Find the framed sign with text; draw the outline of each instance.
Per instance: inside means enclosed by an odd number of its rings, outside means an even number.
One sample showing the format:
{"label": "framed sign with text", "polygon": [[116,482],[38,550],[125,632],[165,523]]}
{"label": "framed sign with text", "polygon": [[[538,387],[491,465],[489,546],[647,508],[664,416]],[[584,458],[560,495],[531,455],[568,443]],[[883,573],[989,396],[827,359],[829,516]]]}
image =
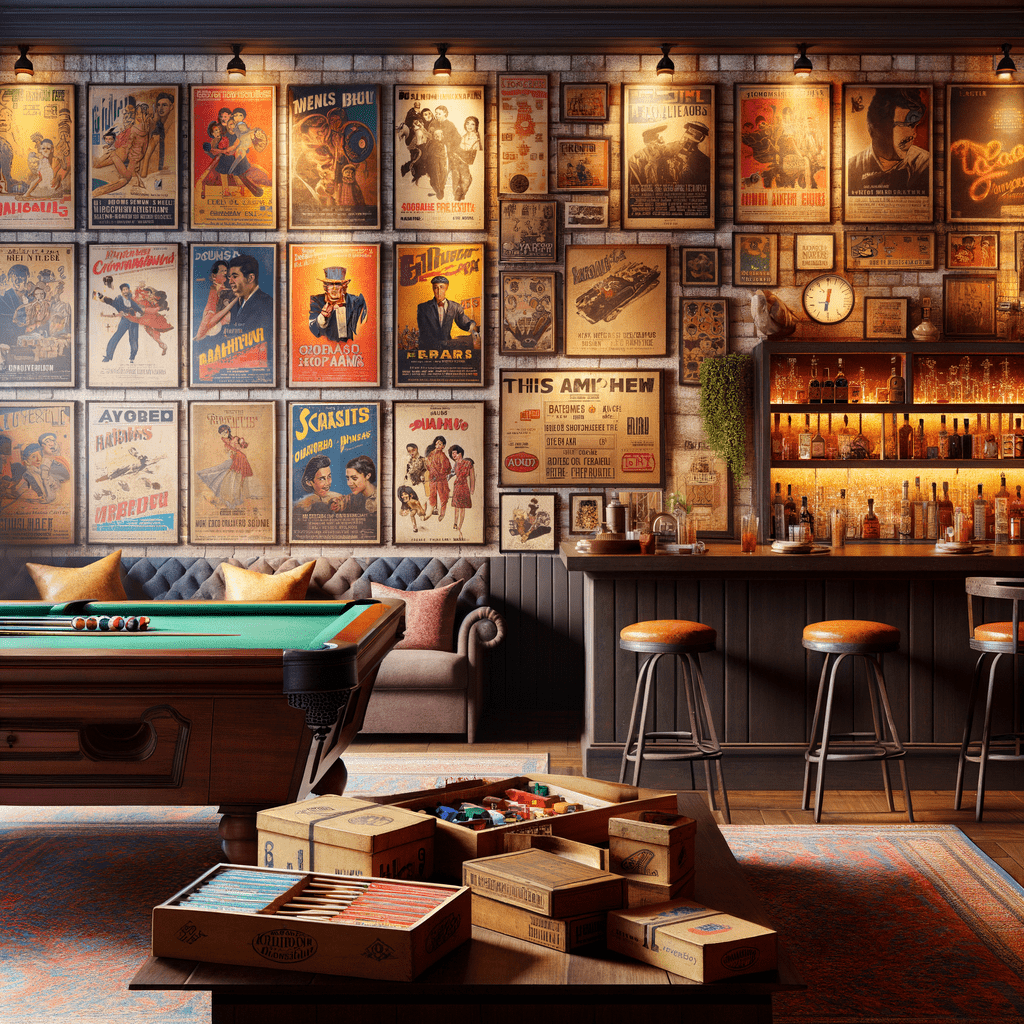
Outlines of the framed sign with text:
{"label": "framed sign with text", "polygon": [[498,74],[499,194],[544,195],[548,190],[548,75]]}
{"label": "framed sign with text", "polygon": [[932,270],[936,269],[936,233],[931,231],[895,232],[869,232],[847,231],[845,235],[845,269],[849,271],[856,270]]}

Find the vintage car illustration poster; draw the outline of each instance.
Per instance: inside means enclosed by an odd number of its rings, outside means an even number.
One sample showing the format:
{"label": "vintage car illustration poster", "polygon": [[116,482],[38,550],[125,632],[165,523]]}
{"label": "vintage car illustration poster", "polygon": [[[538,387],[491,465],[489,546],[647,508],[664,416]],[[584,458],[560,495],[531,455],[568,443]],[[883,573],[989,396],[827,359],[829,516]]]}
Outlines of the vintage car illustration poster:
{"label": "vintage car illustration poster", "polygon": [[133,85],[90,85],[88,91],[87,152],[88,206],[88,227],[92,229],[143,228],[178,228],[180,164],[179,89],[177,85]]}
{"label": "vintage car illustration poster", "polygon": [[394,158],[394,225],[396,229],[437,230],[484,230],[486,207],[484,185],[486,154],[483,149],[485,134],[484,86],[396,85],[394,92],[394,111],[396,136]]}
{"label": "vintage car illustration poster", "polygon": [[379,85],[336,84],[290,85],[286,93],[289,124],[288,226],[293,229],[380,229],[381,223],[379,126],[381,109]]}
{"label": "vintage car illustration poster", "polygon": [[662,245],[595,245],[566,247],[565,318],[565,355],[597,357],[616,356],[659,356],[667,353],[668,246]]}
{"label": "vintage car illustration poster", "polygon": [[504,354],[518,355],[555,353],[557,349],[557,274],[553,272],[519,271],[501,271],[500,279],[501,313],[502,317],[500,351]]}
{"label": "vintage car illustration poster", "polygon": [[609,197],[592,195],[574,195],[566,197],[564,204],[564,225],[567,230],[608,229],[609,224]]}
{"label": "vintage car illustration poster", "polygon": [[699,371],[701,362],[708,358],[724,355],[727,351],[729,322],[729,305],[727,299],[682,298],[680,302],[680,384],[699,384]]}
{"label": "vintage car illustration poster", "polygon": [[648,229],[685,230],[715,228],[715,165],[716,143],[714,86],[709,84],[674,84],[670,86],[624,85],[622,108],[623,124],[622,177],[623,187],[622,220],[624,229]]}
{"label": "vintage car illustration poster", "polygon": [[28,385],[75,385],[74,343],[77,315],[75,296],[76,264],[76,246],[69,244],[34,244],[30,245],[0,245],[0,382],[9,386]]}
{"label": "vintage car illustration poster", "polygon": [[499,261],[511,263],[553,263],[557,261],[557,202],[545,200],[501,200],[499,204]]}
{"label": "vintage car illustration poster", "polygon": [[245,230],[273,230],[277,228],[276,171],[277,164],[276,85],[192,85],[191,90],[191,160],[190,164],[191,224],[193,228],[223,228]]}
{"label": "vintage car illustration poster", "polygon": [[75,165],[76,153],[75,86],[44,83],[4,85],[0,93],[0,231],[68,231],[75,229]]}
{"label": "vintage car illustration poster", "polygon": [[291,243],[289,247],[289,385],[360,387],[380,385],[380,245],[375,243],[327,243],[301,244]]}
{"label": "vintage car illustration poster", "polygon": [[555,182],[551,192],[607,192],[610,186],[610,139],[603,137],[573,136],[554,138],[555,154]]}
{"label": "vintage car illustration poster", "polygon": [[546,75],[498,74],[498,134],[499,192],[503,194],[530,195],[545,195],[548,191],[548,79]]}
{"label": "vintage car illustration poster", "polygon": [[179,407],[177,402],[116,402],[94,401],[87,403],[86,449],[87,459],[86,502],[88,543],[122,543],[177,544],[179,531]]}
{"label": "vintage car illustration poster", "polygon": [[317,403],[293,402],[288,407],[289,439],[289,542],[316,544],[381,544],[381,463],[380,458],[381,404],[377,402],[341,403]]}

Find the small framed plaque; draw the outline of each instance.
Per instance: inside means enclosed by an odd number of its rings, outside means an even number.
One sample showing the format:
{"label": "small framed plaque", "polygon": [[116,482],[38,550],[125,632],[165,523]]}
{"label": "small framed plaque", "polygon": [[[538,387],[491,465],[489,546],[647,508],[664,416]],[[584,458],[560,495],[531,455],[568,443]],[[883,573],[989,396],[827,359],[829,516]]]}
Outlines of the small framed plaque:
{"label": "small framed plaque", "polygon": [[869,340],[902,340],[907,337],[909,322],[909,299],[898,297],[866,296],[864,300],[865,317],[864,326],[864,339]]}
{"label": "small framed plaque", "polygon": [[796,234],[794,238],[794,265],[796,270],[833,270],[835,261],[835,236],[831,234]]}

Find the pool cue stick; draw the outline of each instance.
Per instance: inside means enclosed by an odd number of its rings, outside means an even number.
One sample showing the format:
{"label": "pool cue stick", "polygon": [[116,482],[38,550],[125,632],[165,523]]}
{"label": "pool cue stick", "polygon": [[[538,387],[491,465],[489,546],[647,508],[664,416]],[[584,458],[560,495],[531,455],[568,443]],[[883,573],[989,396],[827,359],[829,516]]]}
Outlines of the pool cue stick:
{"label": "pool cue stick", "polygon": [[139,638],[159,639],[165,637],[216,637],[241,636],[237,633],[194,632],[184,631],[147,631],[143,633],[133,633],[121,631],[113,632],[109,631],[87,630],[79,631],[62,628],[47,629],[43,628],[23,629],[5,629],[0,629],[0,636],[20,637],[31,636],[56,636],[109,638],[127,636]]}

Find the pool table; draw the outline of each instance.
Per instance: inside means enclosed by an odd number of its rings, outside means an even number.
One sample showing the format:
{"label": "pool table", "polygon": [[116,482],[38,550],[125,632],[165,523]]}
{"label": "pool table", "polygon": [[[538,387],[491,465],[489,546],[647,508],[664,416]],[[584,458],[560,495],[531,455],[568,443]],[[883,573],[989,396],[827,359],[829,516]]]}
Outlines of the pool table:
{"label": "pool table", "polygon": [[[212,601],[136,602],[13,603],[0,603],[0,803],[31,805],[146,804],[219,805],[223,851],[231,862],[256,863],[256,811],[294,801],[312,791],[342,793],[347,773],[339,757],[360,728],[381,661],[402,635],[405,605],[399,601],[303,601],[260,603]],[[28,622],[72,615],[150,616],[147,632],[52,632]]]}

